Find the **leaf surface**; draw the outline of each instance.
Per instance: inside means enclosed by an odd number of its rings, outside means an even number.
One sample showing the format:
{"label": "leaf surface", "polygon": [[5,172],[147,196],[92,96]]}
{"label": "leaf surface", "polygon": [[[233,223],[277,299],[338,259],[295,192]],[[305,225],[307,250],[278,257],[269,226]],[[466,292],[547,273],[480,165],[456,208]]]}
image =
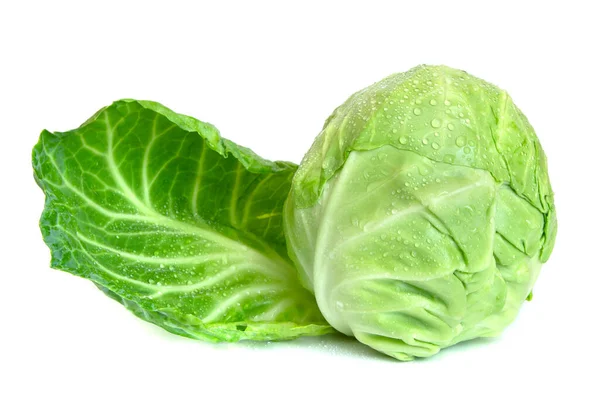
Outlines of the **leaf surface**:
{"label": "leaf surface", "polygon": [[40,223],[43,236],[52,253],[52,267],[89,279],[111,297],[119,301],[138,316],[177,334],[210,341],[271,340],[328,333],[332,330],[323,319],[311,294],[301,286],[286,252],[282,223],[282,209],[296,166],[290,163],[266,161],[249,150],[220,137],[216,128],[193,118],[177,114],[157,103],[144,101],[121,100],[101,110],[79,128],[62,134],[43,131],[33,153],[34,176],[47,197]]}

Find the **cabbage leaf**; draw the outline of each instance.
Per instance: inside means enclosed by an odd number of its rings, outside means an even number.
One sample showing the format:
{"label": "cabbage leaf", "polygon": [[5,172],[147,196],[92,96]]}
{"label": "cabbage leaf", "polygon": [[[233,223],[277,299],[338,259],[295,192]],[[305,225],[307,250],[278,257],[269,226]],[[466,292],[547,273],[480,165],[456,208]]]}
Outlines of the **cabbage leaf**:
{"label": "cabbage leaf", "polygon": [[286,252],[282,223],[282,210],[296,166],[290,163],[266,161],[247,149],[221,138],[216,128],[193,118],[177,114],[156,102],[123,100],[102,109],[76,130],[58,133],[43,131],[33,151],[33,163],[36,181],[47,197],[40,223],[41,230],[52,256],[51,267],[91,280],[105,293],[120,302],[137,316],[179,335],[211,341],[262,340],[288,339],[303,335],[318,335],[332,331],[318,310],[314,297],[298,283],[295,270]]}

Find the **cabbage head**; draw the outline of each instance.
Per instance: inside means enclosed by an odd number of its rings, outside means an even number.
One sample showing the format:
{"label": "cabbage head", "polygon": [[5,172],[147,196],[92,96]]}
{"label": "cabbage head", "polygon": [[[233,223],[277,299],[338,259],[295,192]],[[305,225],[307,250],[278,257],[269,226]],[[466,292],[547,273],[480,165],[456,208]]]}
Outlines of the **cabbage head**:
{"label": "cabbage head", "polygon": [[554,244],[557,222],[545,155],[531,125],[506,92],[465,72],[442,66],[419,66],[405,73],[395,74],[353,95],[330,116],[296,173],[284,212],[286,234],[290,256],[298,266],[304,285],[314,292],[322,314],[335,329],[401,361],[434,355],[442,348],[473,338],[496,336],[514,319],[522,303],[529,298],[542,264],[547,261]]}

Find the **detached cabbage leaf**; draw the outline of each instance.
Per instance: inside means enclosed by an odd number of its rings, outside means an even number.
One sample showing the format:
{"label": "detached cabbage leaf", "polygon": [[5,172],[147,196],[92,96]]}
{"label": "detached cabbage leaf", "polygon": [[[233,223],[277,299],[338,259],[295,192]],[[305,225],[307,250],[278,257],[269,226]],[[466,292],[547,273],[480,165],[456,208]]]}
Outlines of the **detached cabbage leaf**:
{"label": "detached cabbage leaf", "polygon": [[320,335],[331,331],[318,310],[313,296],[297,282],[296,272],[286,254],[282,223],[282,209],[296,166],[290,163],[265,161],[247,149],[221,138],[213,126],[173,112],[157,103],[143,101],[123,100],[101,110],[78,129],[62,133],[43,132],[33,152],[34,176],[47,197],[40,224],[44,239],[52,253],[52,267],[89,279],[108,295],[120,302],[138,316],[176,334],[211,341],[290,339],[302,335]]}
{"label": "detached cabbage leaf", "polygon": [[314,292],[323,315],[333,327],[388,355],[403,360],[434,355],[441,348],[476,337],[497,335],[514,319],[521,305],[530,294],[542,264],[550,256],[556,235],[556,216],[544,153],[531,125],[504,91],[464,72],[441,66],[420,66],[405,73],[393,75],[353,95],[331,115],[298,169],[286,204],[285,225],[289,252],[300,268],[305,285]]}

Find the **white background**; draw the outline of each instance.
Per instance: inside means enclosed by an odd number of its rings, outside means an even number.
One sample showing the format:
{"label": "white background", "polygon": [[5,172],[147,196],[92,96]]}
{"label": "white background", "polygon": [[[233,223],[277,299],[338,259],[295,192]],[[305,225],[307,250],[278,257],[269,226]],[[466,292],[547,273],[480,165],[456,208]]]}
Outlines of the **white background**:
{"label": "white background", "polygon": [[[3,2],[0,8],[0,183],[0,272],[0,399],[311,398],[462,398],[509,399],[558,397],[579,399],[600,398],[598,383],[599,302],[598,209],[600,111],[599,14],[592,1],[542,2],[512,1],[444,2],[296,2],[135,2],[106,0],[101,2],[27,1]],[[350,94],[394,72],[401,72],[421,63],[441,63],[467,71],[505,88],[532,122],[547,153],[560,227],[553,256],[540,273],[533,302],[525,304],[516,322],[499,339],[461,344],[425,361],[402,363],[380,356],[349,339],[327,337],[283,343],[211,345],[174,336],[140,320],[95,289],[91,283],[49,268],[49,253],[36,226],[44,200],[31,175],[30,152],[42,128],[59,131],[77,127],[101,107],[123,97],[156,100],[175,110],[215,124],[225,136],[268,158],[299,162],[330,112]]]}

